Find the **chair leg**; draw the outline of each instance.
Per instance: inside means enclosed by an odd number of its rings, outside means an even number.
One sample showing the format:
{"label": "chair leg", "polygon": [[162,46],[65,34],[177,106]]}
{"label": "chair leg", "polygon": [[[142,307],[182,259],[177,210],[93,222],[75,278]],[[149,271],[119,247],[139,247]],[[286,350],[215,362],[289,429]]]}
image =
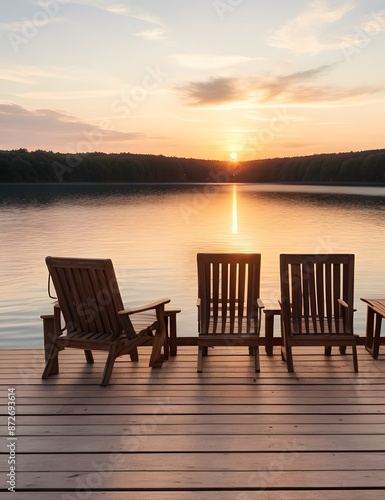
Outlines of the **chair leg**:
{"label": "chair leg", "polygon": [[332,348],[332,346],[325,346],[324,352],[325,354],[325,356],[331,356]]}
{"label": "chair leg", "polygon": [[288,372],[293,372],[294,370],[293,363],[292,350],[291,346],[287,345],[286,346],[286,359]]}
{"label": "chair leg", "polygon": [[100,385],[103,386],[107,386],[109,383],[111,377],[114,364],[116,357],[116,350],[115,346],[114,346],[110,348],[110,349],[106,362],[102,378]]}
{"label": "chair leg", "polygon": [[153,344],[150,359],[149,366],[152,368],[161,368],[164,360],[164,354],[162,354],[162,349],[164,350],[166,336],[167,334],[166,330],[162,326],[158,326],[153,340]]}
{"label": "chair leg", "polygon": [[346,353],[346,346],[340,346],[339,349],[341,355],[345,355]]}
{"label": "chair leg", "polygon": [[50,353],[44,370],[42,375],[42,379],[46,379],[51,375],[56,374],[59,372],[58,365],[58,354],[59,350],[57,346],[53,345]]}
{"label": "chair leg", "polygon": [[130,351],[130,355],[131,361],[138,361],[139,359],[138,350],[136,347],[131,350],[133,351]]}
{"label": "chair leg", "polygon": [[259,350],[259,346],[253,348],[254,352],[255,366],[255,370],[256,372],[260,372],[260,363]]}
{"label": "chair leg", "polygon": [[[57,337],[55,326],[55,315],[42,315],[43,323],[44,346],[45,354],[45,359],[46,365],[51,358],[51,354],[53,351],[53,347]],[[57,353],[53,360],[50,364],[50,368],[48,375],[58,374],[59,370],[58,363],[58,358]]]}
{"label": "chair leg", "polygon": [[198,356],[197,367],[197,371],[198,373],[202,373],[203,365],[203,352],[205,348],[207,352],[207,347],[199,346],[198,347]]}
{"label": "chair leg", "polygon": [[353,360],[354,370],[357,374],[358,370],[358,362],[357,353],[357,349],[356,345],[354,345],[352,346],[353,356]]}
{"label": "chair leg", "polygon": [[91,350],[86,350],[84,351],[86,360],[88,364],[93,364],[94,362],[94,360],[93,355]]}
{"label": "chair leg", "polygon": [[167,333],[163,347],[163,356],[164,360],[168,360],[170,356],[170,340]]}

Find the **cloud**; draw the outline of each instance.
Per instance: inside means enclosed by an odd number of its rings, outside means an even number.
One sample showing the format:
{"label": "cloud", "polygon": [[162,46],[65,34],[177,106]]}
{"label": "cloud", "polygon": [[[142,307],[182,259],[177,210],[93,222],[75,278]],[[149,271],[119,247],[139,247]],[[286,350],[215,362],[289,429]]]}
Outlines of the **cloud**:
{"label": "cloud", "polygon": [[244,56],[224,56],[220,55],[200,53],[194,54],[178,54],[172,54],[171,57],[177,64],[192,69],[218,69],[235,65],[245,63],[249,63],[257,59],[263,59],[261,58],[252,58]]}
{"label": "cloud", "polygon": [[331,65],[324,65],[311,69],[292,73],[287,75],[283,75],[261,78],[263,79],[256,79],[252,85],[264,93],[264,100],[270,100],[274,98],[277,98],[308,82],[313,82],[319,76],[331,69],[335,65],[329,64]]}
{"label": "cloud", "polygon": [[[247,115],[247,117],[250,121],[257,122],[271,122],[271,116],[266,116],[258,113],[254,111],[250,111]],[[300,115],[296,115],[292,112],[290,112],[290,121],[293,122],[303,123],[304,122],[308,122],[313,121],[308,117]]]}
{"label": "cloud", "polygon": [[65,151],[71,149],[80,152],[94,151],[100,149],[104,143],[124,143],[144,137],[139,133],[122,132],[111,129],[111,123],[96,125],[84,122],[78,118],[57,110],[47,109],[28,110],[16,104],[0,104],[0,147],[25,147],[35,149],[53,149]]}
{"label": "cloud", "polygon": [[14,97],[20,97],[24,99],[43,100],[73,100],[96,99],[107,97],[112,99],[128,91],[123,88],[118,89],[114,88],[112,89],[100,89],[86,90],[82,89],[78,90],[62,90],[42,91],[42,90],[26,92],[15,92]]}
{"label": "cloud", "polygon": [[69,3],[87,6],[94,8],[100,9],[110,13],[114,15],[121,16],[129,17],[141,21],[152,24],[162,25],[159,19],[144,11],[139,9],[135,9],[126,5],[122,3],[116,3],[110,0],[66,0],[66,3]]}
{"label": "cloud", "polygon": [[363,21],[359,27],[359,29],[365,32],[370,38],[370,34],[374,38],[381,35],[381,33],[385,31],[385,9],[380,10],[382,11],[373,12],[369,15],[365,17]]}
{"label": "cloud", "polygon": [[382,36],[385,30],[385,9],[381,10],[382,11],[373,12],[369,15],[365,16],[360,24],[350,31],[352,32],[346,34],[341,37],[340,46],[341,49],[355,47],[359,50],[367,46],[370,41]]}
{"label": "cloud", "polygon": [[17,83],[35,84],[41,79],[51,79],[70,80],[79,81],[79,73],[83,73],[83,76],[88,74],[84,69],[64,67],[39,67],[28,65],[11,65],[0,67],[0,80],[11,81]]}
{"label": "cloud", "polygon": [[354,3],[350,0],[343,2],[332,3],[325,0],[314,0],[309,3],[308,8],[277,31],[268,39],[268,44],[274,47],[287,49],[297,53],[307,53],[316,54],[326,50],[337,50],[341,49],[341,39],[337,36],[328,38],[321,40],[322,36],[322,31],[325,26],[332,24],[339,20],[348,12],[354,8]]}
{"label": "cloud", "polygon": [[[12,90],[12,96],[24,98],[22,99],[59,100],[88,99],[113,98],[127,91],[127,83],[119,79],[108,73],[102,71],[97,68],[66,66],[54,66],[40,67],[28,65],[8,65],[0,66],[0,80],[23,84],[22,91],[20,86],[15,86]],[[78,82],[82,82],[82,88],[78,88]]]}
{"label": "cloud", "polygon": [[[24,17],[22,20],[16,21],[9,23],[0,23],[0,28],[8,32],[19,33],[24,33],[28,27],[28,23],[32,23]],[[66,20],[62,17],[56,16],[52,17],[48,17],[48,15],[45,15],[39,20],[34,19],[34,27],[37,29],[51,25],[63,22]]]}
{"label": "cloud", "polygon": [[257,78],[242,79],[228,78],[213,78],[207,81],[186,83],[178,88],[189,107],[218,107],[229,106],[250,108],[283,105],[310,106],[316,106],[328,104],[335,105],[345,105],[351,101],[365,98],[384,91],[381,85],[376,86],[342,87],[318,83],[317,79],[335,66],[334,64],[329,64],[303,71],[296,72],[286,75],[264,76]]}
{"label": "cloud", "polygon": [[11,64],[9,65],[0,66],[0,80],[6,80],[20,83],[35,84],[40,84],[44,80],[56,80],[59,82],[66,81],[66,86],[68,81],[77,82],[81,81],[91,87],[91,85],[95,86],[95,81],[99,86],[101,82],[110,88],[113,84],[118,84],[122,85],[121,81],[106,73],[100,70],[87,67],[65,66],[43,66],[23,65]]}
{"label": "cloud", "polygon": [[163,28],[157,28],[159,29],[148,30],[136,33],[132,34],[145,40],[160,40],[167,39],[166,32]]}
{"label": "cloud", "polygon": [[185,99],[188,101],[190,106],[208,106],[225,104],[242,99],[242,94],[240,90],[238,80],[231,78],[213,78],[205,82],[191,82],[179,88],[184,94]]}
{"label": "cloud", "polygon": [[311,105],[316,106],[328,104],[334,105],[346,105],[346,103],[374,95],[384,91],[381,85],[376,86],[340,87],[329,84],[318,84],[317,79],[334,68],[336,64],[329,64],[303,71],[296,72],[286,75],[282,75],[258,79],[251,84],[255,92],[255,97],[262,103],[271,103],[287,105]]}

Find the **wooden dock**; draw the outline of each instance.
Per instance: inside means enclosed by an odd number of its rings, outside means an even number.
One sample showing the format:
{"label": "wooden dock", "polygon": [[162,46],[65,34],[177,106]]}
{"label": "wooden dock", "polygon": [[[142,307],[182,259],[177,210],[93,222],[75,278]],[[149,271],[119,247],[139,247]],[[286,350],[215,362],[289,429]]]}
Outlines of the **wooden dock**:
{"label": "wooden dock", "polygon": [[[112,500],[195,499],[246,500],[252,499],[295,500],[384,499],[385,491],[385,351],[374,361],[363,346],[359,346],[359,374],[353,372],[351,354],[341,356],[336,348],[331,357],[324,357],[322,347],[315,353],[306,349],[294,349],[295,373],[288,373],[276,346],[274,357],[268,357],[261,349],[261,373],[253,372],[253,357],[247,355],[247,349],[214,348],[205,362],[203,374],[196,374],[197,347],[181,346],[177,355],[157,370],[148,368],[149,347],[140,348],[140,362],[132,363],[128,357],[117,361],[109,387],[99,387],[105,354],[96,354],[95,365],[86,365],[82,352],[68,350],[60,354],[60,373],[45,381],[41,380],[44,361],[43,350],[0,350],[1,400],[1,458],[2,492],[6,491],[9,471],[10,443],[15,443],[15,495],[8,498],[35,500],[105,499]],[[15,394],[16,436],[10,437],[7,424],[8,394]]]}

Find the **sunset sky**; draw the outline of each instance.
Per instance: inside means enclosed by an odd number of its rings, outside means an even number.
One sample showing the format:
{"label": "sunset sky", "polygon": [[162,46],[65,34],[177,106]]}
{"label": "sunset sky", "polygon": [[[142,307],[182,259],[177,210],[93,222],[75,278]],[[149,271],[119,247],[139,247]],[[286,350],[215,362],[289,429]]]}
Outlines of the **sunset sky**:
{"label": "sunset sky", "polygon": [[237,159],[242,160],[385,148],[385,5],[383,0],[87,0],[11,0],[1,3],[0,30],[1,41],[0,64],[0,149],[41,149],[74,153],[94,151],[145,153],[220,160]]}

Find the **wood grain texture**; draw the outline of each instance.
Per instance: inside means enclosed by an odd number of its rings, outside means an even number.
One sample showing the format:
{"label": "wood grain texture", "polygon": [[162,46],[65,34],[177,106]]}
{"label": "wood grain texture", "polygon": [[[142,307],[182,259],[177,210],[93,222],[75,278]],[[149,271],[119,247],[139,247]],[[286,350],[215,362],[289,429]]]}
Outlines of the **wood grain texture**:
{"label": "wood grain texture", "polygon": [[203,374],[196,374],[196,347],[179,347],[177,356],[168,360],[158,372],[147,367],[152,346],[142,346],[138,362],[117,360],[109,386],[100,387],[100,368],[104,363],[103,353],[95,352],[95,365],[86,364],[81,350],[69,350],[62,354],[63,372],[42,381],[40,377],[44,364],[44,350],[0,350],[0,406],[1,442],[0,469],[2,480],[2,491],[6,491],[7,455],[7,390],[14,386],[16,396],[17,472],[17,498],[21,500],[77,499],[81,493],[93,499],[134,500],[171,499],[195,500],[200,499],[242,500],[251,499],[297,500],[383,499],[385,487],[385,357],[380,354],[376,361],[361,345],[358,349],[360,373],[351,371],[351,353],[326,355],[317,348],[299,347],[294,373],[289,373],[280,357],[261,354],[261,374],[255,374],[253,361],[244,348],[215,348],[217,356],[208,356]]}

